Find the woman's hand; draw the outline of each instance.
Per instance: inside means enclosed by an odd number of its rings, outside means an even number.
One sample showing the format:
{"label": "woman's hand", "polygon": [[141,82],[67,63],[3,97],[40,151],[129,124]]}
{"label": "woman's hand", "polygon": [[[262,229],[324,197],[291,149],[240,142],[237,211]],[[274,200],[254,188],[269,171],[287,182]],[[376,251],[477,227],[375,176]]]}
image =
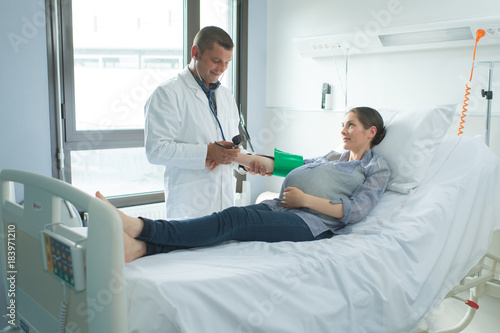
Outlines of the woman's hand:
{"label": "woman's hand", "polygon": [[286,207],[287,208],[299,208],[304,207],[306,206],[305,202],[307,195],[301,190],[295,187],[288,187],[284,190],[283,195],[283,199],[281,202],[282,206]]}
{"label": "woman's hand", "polygon": [[332,204],[329,200],[313,196],[305,193],[301,190],[295,187],[287,187],[283,193],[283,198],[281,202],[281,206],[288,208],[308,208],[313,210],[339,219],[343,217],[343,203],[338,203]]}
{"label": "woman's hand", "polygon": [[[206,165],[211,168],[211,170],[215,169],[219,165],[226,165],[230,164],[235,161],[237,157],[240,152],[240,148],[234,146],[233,142],[221,141],[215,143],[209,143],[207,148]],[[220,146],[225,146],[229,148],[227,149]]]}
{"label": "woman's hand", "polygon": [[254,175],[258,175],[265,176],[265,175],[270,176],[272,175],[272,171],[271,173],[266,173],[266,167],[264,164],[260,164],[258,159],[255,159],[250,162],[250,166],[247,170],[250,174]]}
{"label": "woman's hand", "polygon": [[274,168],[274,160],[258,154],[254,155],[250,155],[246,154],[238,153],[236,160],[236,164],[237,163],[244,166],[249,173],[253,175],[266,175],[271,176]]}

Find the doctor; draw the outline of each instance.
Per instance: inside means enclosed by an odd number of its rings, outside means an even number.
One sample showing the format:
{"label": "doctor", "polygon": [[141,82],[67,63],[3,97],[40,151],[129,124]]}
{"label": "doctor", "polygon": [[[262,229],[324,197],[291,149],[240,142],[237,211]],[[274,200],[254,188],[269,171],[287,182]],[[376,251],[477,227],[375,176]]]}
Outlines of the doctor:
{"label": "doctor", "polygon": [[[207,215],[234,205],[234,197],[236,181],[232,171],[237,165],[233,163],[240,151],[231,141],[232,137],[238,134],[239,115],[235,101],[228,89],[220,85],[220,79],[232,58],[234,45],[229,35],[223,30],[217,27],[205,27],[195,36],[191,52],[192,59],[189,65],[179,74],[157,88],[145,104],[145,148],[149,163],[165,165],[164,180],[167,218],[180,217],[195,217]],[[221,146],[235,147],[230,150]]]}

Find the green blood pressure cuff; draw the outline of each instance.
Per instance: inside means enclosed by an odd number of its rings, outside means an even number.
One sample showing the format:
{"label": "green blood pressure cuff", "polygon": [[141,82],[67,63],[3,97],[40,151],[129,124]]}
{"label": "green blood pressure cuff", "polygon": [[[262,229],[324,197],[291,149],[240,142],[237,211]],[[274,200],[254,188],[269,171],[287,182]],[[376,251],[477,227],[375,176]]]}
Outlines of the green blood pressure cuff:
{"label": "green blood pressure cuff", "polygon": [[299,155],[295,155],[284,152],[274,148],[274,164],[273,175],[284,177],[292,170],[300,166],[304,165],[304,161],[303,157]]}

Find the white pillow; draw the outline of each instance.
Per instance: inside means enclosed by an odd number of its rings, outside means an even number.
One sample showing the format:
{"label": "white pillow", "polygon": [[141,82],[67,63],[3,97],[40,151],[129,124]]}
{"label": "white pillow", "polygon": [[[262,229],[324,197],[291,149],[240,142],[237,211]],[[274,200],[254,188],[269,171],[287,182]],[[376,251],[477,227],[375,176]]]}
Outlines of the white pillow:
{"label": "white pillow", "polygon": [[386,158],[391,169],[391,175],[387,189],[402,193],[408,193],[414,188],[418,186],[424,177],[438,144],[442,141],[450,126],[456,109],[456,105],[444,105],[435,107],[401,111],[378,109],[383,118],[386,128],[386,135],[380,144],[372,148]]}

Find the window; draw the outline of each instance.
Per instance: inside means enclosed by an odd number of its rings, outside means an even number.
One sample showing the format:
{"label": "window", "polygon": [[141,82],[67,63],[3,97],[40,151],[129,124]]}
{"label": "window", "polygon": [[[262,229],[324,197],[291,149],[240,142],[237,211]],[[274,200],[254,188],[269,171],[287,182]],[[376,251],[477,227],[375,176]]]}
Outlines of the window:
{"label": "window", "polygon": [[[238,44],[237,37],[236,12],[237,8],[232,4],[233,0],[200,0],[200,27],[211,26],[217,26],[223,29],[230,34],[235,44]],[[224,76],[221,80],[221,83],[232,90],[233,95],[235,95],[235,88],[236,84],[235,79],[235,68],[234,64],[237,57],[238,47],[234,48],[232,66],[225,72]]]}
{"label": "window", "polygon": [[[130,198],[149,197],[134,202],[155,202],[163,200],[163,166],[152,165],[147,161],[144,150],[144,105],[155,88],[163,82],[179,73],[190,59],[186,59],[194,35],[187,36],[205,25],[216,25],[226,30],[236,43],[236,0],[72,0],[59,2],[51,18],[49,55],[55,64],[53,69],[53,109],[57,110],[60,104],[62,117],[58,128],[58,143],[57,156],[64,156],[64,168],[58,163],[60,169],[65,171],[60,177],[92,195],[98,189],[108,196],[119,196]],[[230,68],[224,76],[222,83],[234,92],[235,88],[234,69]]]}
{"label": "window", "polygon": [[[183,0],[129,0],[124,2],[117,0],[72,0],[72,37],[74,65],[74,98],[75,131],[96,130],[131,130],[144,128],[143,108],[148,97],[159,84],[174,76],[181,70],[183,66],[143,66],[153,57],[164,57],[178,64],[182,64],[183,56]],[[93,66],[81,66],[81,59],[90,60],[94,61]]]}

